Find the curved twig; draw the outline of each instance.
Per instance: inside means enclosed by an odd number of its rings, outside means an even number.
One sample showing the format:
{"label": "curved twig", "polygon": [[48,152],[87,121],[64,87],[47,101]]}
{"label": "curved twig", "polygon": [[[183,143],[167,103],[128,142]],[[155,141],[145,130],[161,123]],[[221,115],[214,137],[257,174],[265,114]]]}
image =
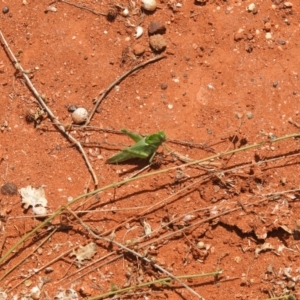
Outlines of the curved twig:
{"label": "curved twig", "polygon": [[119,83],[125,78],[132,73],[137,70],[140,69],[146,65],[159,60],[160,60],[167,57],[163,55],[161,55],[150,59],[137,65],[131,69],[127,71],[110,84],[101,94],[96,100],[95,106],[89,115],[83,127],[87,126],[90,122],[96,111],[102,101],[112,89],[113,87]]}

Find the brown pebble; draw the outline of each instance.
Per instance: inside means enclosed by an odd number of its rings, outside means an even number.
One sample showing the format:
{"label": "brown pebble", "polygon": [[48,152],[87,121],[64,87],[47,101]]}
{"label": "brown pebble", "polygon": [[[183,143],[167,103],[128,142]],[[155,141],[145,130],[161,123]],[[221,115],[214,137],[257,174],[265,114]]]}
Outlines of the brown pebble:
{"label": "brown pebble", "polygon": [[248,33],[247,35],[247,39],[250,40],[251,40],[255,37],[254,36],[252,33]]}
{"label": "brown pebble", "polygon": [[6,5],[5,8],[4,6],[2,10],[3,14],[5,14],[9,12],[9,9]]}
{"label": "brown pebble", "polygon": [[141,56],[145,51],[145,47],[139,44],[136,44],[133,48],[133,53],[137,56]]}
{"label": "brown pebble", "polygon": [[235,41],[239,41],[245,38],[245,33],[243,29],[239,29],[234,35],[234,39]]}
{"label": "brown pebble", "polygon": [[161,52],[164,51],[167,45],[166,40],[159,34],[158,34],[150,37],[149,41],[151,48],[157,52]]}
{"label": "brown pebble", "polygon": [[148,29],[148,33],[149,35],[160,34],[164,34],[166,32],[166,28],[163,24],[159,22],[151,21],[149,26]]}
{"label": "brown pebble", "polygon": [[18,190],[16,185],[13,183],[8,183],[4,184],[1,188],[1,191],[2,195],[16,195]]}
{"label": "brown pebble", "polygon": [[109,22],[113,22],[117,16],[118,12],[116,8],[115,7],[111,7],[111,9],[110,7],[107,13],[107,19]]}
{"label": "brown pebble", "polygon": [[267,33],[268,32],[271,30],[271,23],[270,22],[266,22],[264,25],[264,29]]}

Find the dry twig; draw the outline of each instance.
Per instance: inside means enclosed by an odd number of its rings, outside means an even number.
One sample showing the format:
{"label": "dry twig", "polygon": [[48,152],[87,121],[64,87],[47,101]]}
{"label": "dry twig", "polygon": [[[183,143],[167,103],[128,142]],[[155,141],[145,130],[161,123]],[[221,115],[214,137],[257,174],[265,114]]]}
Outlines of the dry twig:
{"label": "dry twig", "polygon": [[65,0],[59,0],[57,1],[62,2],[68,4],[68,5],[73,6],[80,9],[86,10],[96,15],[107,16],[107,14],[99,12],[97,12],[89,8],[79,5],[75,4]]}
{"label": "dry twig", "polygon": [[0,36],[2,45],[6,51],[14,66],[16,70],[20,72],[25,80],[29,88],[35,96],[42,107],[47,113],[51,120],[54,124],[71,142],[75,144],[81,153],[92,176],[96,187],[98,184],[98,180],[96,175],[83,148],[78,140],[69,133],[65,128],[59,121],[58,119],[52,112],[36,89],[23,68],[19,62],[10,48],[1,30],[0,31]]}
{"label": "dry twig", "polygon": [[174,276],[174,275],[152,261],[146,257],[127,247],[120,243],[108,238],[102,237],[94,233],[87,224],[85,224],[70,208],[66,208],[78,221],[95,239],[102,240],[108,243],[112,243],[116,245],[120,248],[126,251],[143,260],[150,264],[155,268],[163,273],[167,275],[174,280],[184,287],[195,296],[199,299],[204,300],[206,300],[205,299],[183,282]]}

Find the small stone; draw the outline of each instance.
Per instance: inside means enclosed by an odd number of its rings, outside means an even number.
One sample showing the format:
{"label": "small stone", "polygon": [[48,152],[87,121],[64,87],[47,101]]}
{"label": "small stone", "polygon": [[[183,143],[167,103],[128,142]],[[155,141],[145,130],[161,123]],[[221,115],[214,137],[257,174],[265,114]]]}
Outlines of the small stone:
{"label": "small stone", "polygon": [[252,12],[255,8],[255,4],[253,3],[252,3],[248,5],[246,9],[248,12]]}
{"label": "small stone", "polygon": [[80,287],[79,292],[82,296],[87,297],[85,296],[90,296],[92,295],[92,291],[90,287],[89,286],[84,284],[84,285]]}
{"label": "small stone", "polygon": [[54,6],[51,5],[47,7],[45,11],[45,13],[52,12],[57,12],[57,8]]}
{"label": "small stone", "polygon": [[269,32],[267,32],[265,36],[265,38],[269,40],[270,39],[272,39],[272,34]]}
{"label": "small stone", "polygon": [[249,110],[246,114],[247,119],[249,119],[249,120],[253,118],[254,116],[254,114],[250,111]]}
{"label": "small stone", "polygon": [[112,7],[110,8],[109,8],[107,12],[107,16],[106,16],[108,21],[111,22],[113,22],[117,16],[118,12],[119,11],[115,8],[117,7]]}
{"label": "small stone", "polygon": [[198,47],[199,46],[195,43],[193,43],[192,46],[195,51]]}
{"label": "small stone", "polygon": [[2,10],[3,14],[7,14],[9,11],[9,9],[6,5],[5,8],[4,6]]}
{"label": "small stone", "polygon": [[205,5],[207,1],[208,3],[208,0],[196,0],[195,3],[201,5]]}
{"label": "small stone", "polygon": [[85,122],[88,117],[88,111],[84,108],[77,108],[72,114],[72,119],[75,124],[80,124],[84,122]]}
{"label": "small stone", "polygon": [[249,46],[245,46],[247,47],[245,48],[248,53],[250,53],[254,50],[253,49],[252,45],[247,45]]}
{"label": "small stone", "polygon": [[287,43],[283,40],[278,40],[277,42],[279,43],[277,44],[284,45]]}
{"label": "small stone", "polygon": [[287,8],[292,8],[293,4],[290,2],[284,2],[284,7]]}
{"label": "small stone", "polygon": [[16,195],[18,190],[16,185],[13,183],[8,183],[4,184],[1,188],[1,191],[2,195]]}
{"label": "small stone", "polygon": [[75,105],[70,105],[68,108],[68,112],[73,113],[77,108],[77,106]]}
{"label": "small stone", "polygon": [[254,37],[252,33],[248,33],[247,35],[247,39],[250,40],[252,40]]}
{"label": "small stone", "polygon": [[158,34],[150,37],[149,41],[151,48],[157,52],[161,52],[165,50],[167,45],[166,40],[159,34]]}
{"label": "small stone", "polygon": [[245,35],[244,31],[243,29],[239,29],[234,35],[234,40],[236,41],[240,41],[240,40],[244,39]]}
{"label": "small stone", "polygon": [[197,248],[202,249],[206,248],[205,247],[205,243],[203,241],[199,241],[197,244]]}
{"label": "small stone", "polygon": [[271,23],[270,22],[266,22],[264,25],[264,29],[267,33],[268,32],[271,30]]}
{"label": "small stone", "polygon": [[162,83],[164,84],[161,84],[161,88],[162,90],[166,90],[168,86],[166,83]]}
{"label": "small stone", "polygon": [[273,86],[275,89],[278,85],[278,82],[273,82]]}
{"label": "small stone", "polygon": [[159,22],[151,21],[149,26],[148,29],[148,33],[149,35],[160,34],[164,34],[166,32],[166,28],[163,24]]}
{"label": "small stone", "polygon": [[55,270],[51,267],[47,267],[46,269],[45,267],[45,273],[48,274],[54,271]]}
{"label": "small stone", "polygon": [[142,56],[140,55],[144,54],[145,50],[145,47],[139,44],[136,44],[133,48],[133,53],[137,56]]}

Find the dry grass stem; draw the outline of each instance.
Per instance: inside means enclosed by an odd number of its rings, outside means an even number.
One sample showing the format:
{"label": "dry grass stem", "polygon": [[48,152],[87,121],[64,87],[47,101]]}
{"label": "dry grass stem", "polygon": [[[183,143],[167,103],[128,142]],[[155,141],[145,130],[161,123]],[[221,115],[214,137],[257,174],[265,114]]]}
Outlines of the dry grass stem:
{"label": "dry grass stem", "polygon": [[187,285],[172,274],[163,268],[146,257],[129,248],[118,242],[108,238],[102,237],[94,233],[87,224],[85,224],[69,207],[68,210],[78,221],[95,239],[102,240],[110,244],[111,243],[115,244],[115,245],[124,250],[145,261],[150,264],[155,268],[163,273],[167,275],[174,280],[184,287],[192,294],[198,298],[198,299],[205,300],[205,299]]}

